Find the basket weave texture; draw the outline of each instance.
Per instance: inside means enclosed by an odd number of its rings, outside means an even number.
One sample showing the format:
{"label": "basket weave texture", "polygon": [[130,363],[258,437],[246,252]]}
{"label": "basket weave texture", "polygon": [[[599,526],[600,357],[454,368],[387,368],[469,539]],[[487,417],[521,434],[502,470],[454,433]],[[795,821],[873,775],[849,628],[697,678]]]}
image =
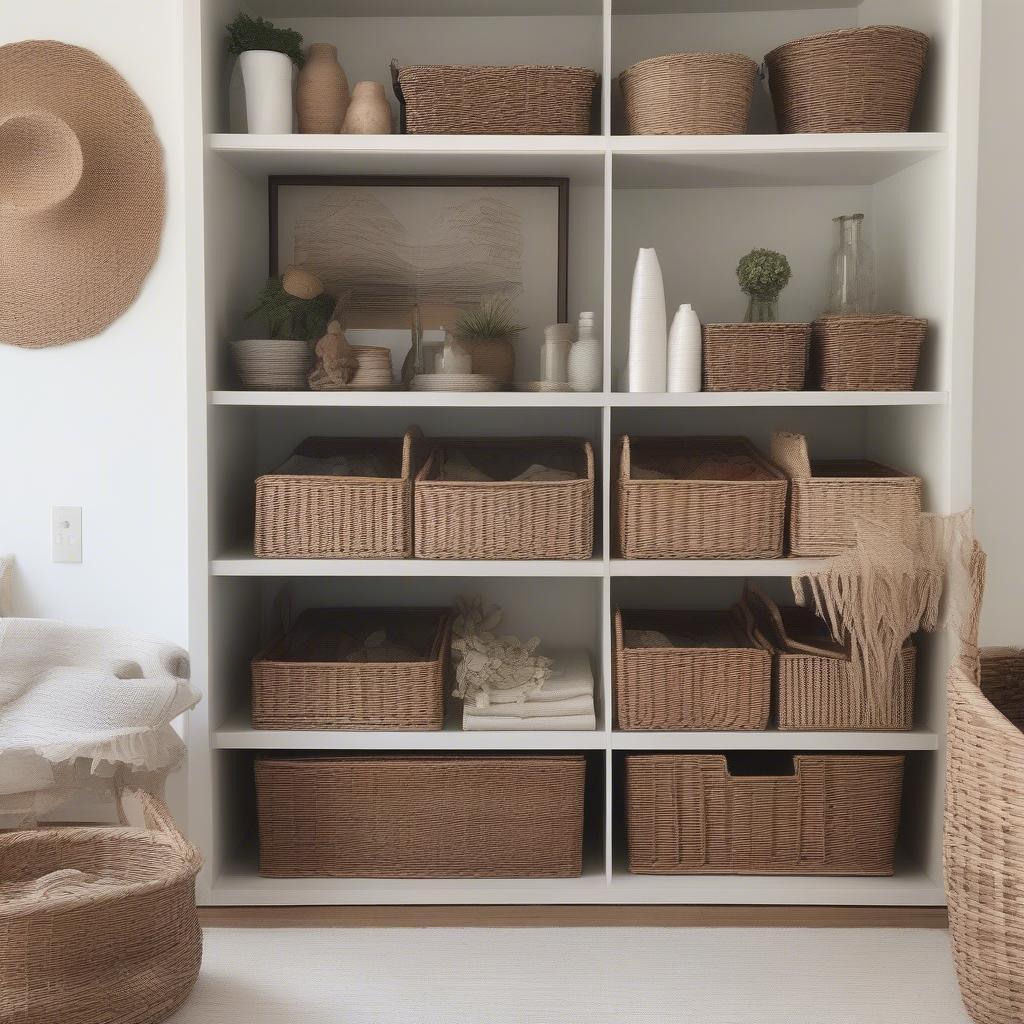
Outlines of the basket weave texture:
{"label": "basket weave texture", "polygon": [[[773,558],[782,556],[786,500],[788,484],[783,472],[762,457],[744,438],[632,438],[626,435],[617,440],[614,461],[617,471],[615,493],[617,542],[622,557],[640,559],[710,559]],[[710,468],[741,458],[755,469],[750,479],[733,480],[709,473],[708,478],[675,476],[679,458],[694,460]],[[635,478],[639,466],[665,471],[669,479]]]}
{"label": "basket weave texture", "polygon": [[815,386],[823,390],[879,391],[912,390],[915,386],[922,345],[927,328],[927,320],[894,314],[869,316],[834,316],[824,317],[814,322],[812,332],[811,361],[811,378]]}
{"label": "basket weave texture", "polygon": [[626,758],[626,809],[630,872],[649,874],[732,874],[891,875],[899,816],[904,756],[802,755],[794,757],[795,775],[731,776],[724,755],[631,755]]}
{"label": "basket weave texture", "polygon": [[763,323],[725,323],[705,324],[702,329],[703,353],[703,390],[708,391],[791,391],[804,389],[806,375],[810,334],[810,323],[767,322]]}
{"label": "basket weave texture", "polygon": [[[730,612],[615,611],[615,679],[618,728],[625,730],[757,730],[767,727],[771,685],[771,651],[755,634],[744,610],[737,608]],[[695,638],[691,646],[627,647],[625,635],[626,630],[649,630]]]}
{"label": "basket weave texture", "polygon": [[573,877],[581,875],[585,765],[582,755],[535,757],[440,757],[258,758],[255,765],[260,837],[260,873],[269,877],[388,877],[392,878],[499,877]]}
{"label": "basket weave texture", "polygon": [[826,460],[810,462],[807,453],[806,439],[801,435],[780,432],[773,437],[772,458],[790,476],[789,550],[792,556],[805,557],[836,554],[854,545],[857,519],[865,519],[897,531],[914,522],[921,511],[921,478],[868,460]]}
{"label": "basket weave texture", "polygon": [[382,478],[299,475],[273,473],[260,476],[256,481],[254,550],[257,557],[290,558],[406,558],[412,557],[412,486],[421,448],[419,431],[411,428],[402,439],[369,439],[309,438],[300,445],[294,454],[315,458],[354,453],[379,456],[384,463],[393,467],[394,475]]}
{"label": "basket weave texture", "polygon": [[[437,443],[415,480],[415,551],[418,558],[451,559],[589,559],[593,551],[594,486],[593,450],[590,441],[558,438],[496,439],[485,440],[452,439]],[[576,479],[549,482],[506,480],[475,481],[443,479],[447,457],[459,451],[478,458],[518,459],[524,467],[532,460],[542,460],[552,455],[572,465]]]}
{"label": "basket weave texture", "polygon": [[756,62],[743,55],[727,53],[684,53],[656,57],[645,60],[622,72],[619,78],[624,97],[628,133],[636,135],[735,134],[746,132],[753,88],[758,69]]}
{"label": "basket weave texture", "polygon": [[190,994],[200,970],[202,939],[195,903],[195,877],[202,863],[198,851],[178,832],[165,808],[153,797],[140,793],[148,828],[64,827],[0,834],[0,1020],[16,1024],[50,1021],[72,1024],[155,1024],[171,1016]]}
{"label": "basket weave texture", "polygon": [[[317,609],[304,612],[286,635],[276,641],[252,662],[252,719],[254,728],[304,730],[440,730],[443,726],[443,682],[451,620],[450,614],[444,609],[384,609],[355,611],[351,609]],[[421,660],[402,662],[344,661],[346,651],[339,649],[339,641],[356,633],[364,634],[386,628],[389,641],[400,642],[422,652]]]}
{"label": "basket weave texture", "polygon": [[399,69],[393,63],[392,74],[396,94],[403,106],[405,131],[409,134],[551,134],[584,135],[589,133],[591,124],[591,105],[599,77],[594,71],[584,67],[532,66],[417,65]]}
{"label": "basket weave texture", "polygon": [[771,51],[765,57],[778,130],[783,133],[868,132],[907,132],[928,52],[929,38],[920,32],[897,26],[870,26],[822,33],[791,41]]}

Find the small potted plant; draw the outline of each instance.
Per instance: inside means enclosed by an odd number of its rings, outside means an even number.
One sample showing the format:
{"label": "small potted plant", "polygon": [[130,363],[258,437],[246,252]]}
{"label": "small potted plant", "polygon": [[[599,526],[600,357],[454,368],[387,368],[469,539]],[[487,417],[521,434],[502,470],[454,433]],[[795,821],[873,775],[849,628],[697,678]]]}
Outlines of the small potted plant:
{"label": "small potted plant", "polygon": [[248,133],[290,134],[292,130],[293,105],[292,90],[292,70],[303,66],[302,35],[295,30],[279,28],[261,17],[253,18],[242,12],[226,27],[228,34],[228,52],[239,57],[245,89]]}
{"label": "small potted plant", "polygon": [[748,296],[748,304],[745,318],[748,323],[778,321],[778,296],[791,279],[791,268],[786,256],[776,251],[756,247],[741,258],[736,271],[742,291]]}
{"label": "small potted plant", "polygon": [[510,385],[514,377],[515,361],[514,339],[526,326],[516,321],[511,301],[506,295],[492,295],[484,298],[476,309],[465,312],[457,320],[454,331],[455,336],[469,345],[472,357],[472,373],[494,376],[504,386]]}

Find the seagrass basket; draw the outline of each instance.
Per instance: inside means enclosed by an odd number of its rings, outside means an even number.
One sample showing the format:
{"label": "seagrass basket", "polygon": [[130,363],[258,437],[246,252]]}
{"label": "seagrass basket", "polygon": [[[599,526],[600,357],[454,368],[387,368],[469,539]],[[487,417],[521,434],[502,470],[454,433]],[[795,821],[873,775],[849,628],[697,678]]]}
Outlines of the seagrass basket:
{"label": "seagrass basket", "polygon": [[631,755],[626,757],[626,809],[629,871],[648,874],[892,875],[903,777],[903,756],[826,755],[771,756],[758,751],[750,757],[751,764],[740,767],[741,757],[710,754]]}
{"label": "seagrass basket", "polygon": [[729,611],[616,611],[614,622],[615,689],[618,729],[630,730],[761,730],[768,724],[771,683],[771,655],[766,643],[757,635],[747,610],[738,606]]}
{"label": "seagrass basket", "polygon": [[267,877],[357,877],[402,878],[573,877],[581,875],[582,858],[585,758],[578,755],[544,756],[418,756],[257,758],[255,766],[260,845],[260,873]]}
{"label": "seagrass basket", "polygon": [[814,385],[822,390],[881,391],[912,390],[915,386],[922,345],[927,328],[927,320],[895,314],[864,316],[826,316],[815,321],[812,328],[811,361],[811,379]]}
{"label": "seagrass basket", "polygon": [[856,520],[863,518],[897,531],[915,521],[921,510],[921,478],[869,460],[810,460],[804,435],[780,432],[773,435],[772,458],[790,477],[789,554],[800,557],[836,554],[854,545]]}
{"label": "seagrass basket", "polygon": [[925,34],[900,26],[871,26],[859,28],[842,29],[801,38],[779,46],[764,56],[779,133],[870,132],[907,132],[927,56],[929,40]]}
{"label": "seagrass basket", "polygon": [[774,558],[782,556],[788,483],[784,474],[743,438],[658,438],[622,436],[616,443],[614,460],[617,476],[615,483],[616,539],[621,557],[635,559],[702,559]]}
{"label": "seagrass basket", "polygon": [[625,102],[625,113],[629,134],[640,135],[735,134],[746,132],[754,83],[758,69],[757,63],[744,55],[729,53],[682,53],[649,58],[622,72],[619,79]]}
{"label": "seagrass basket", "polygon": [[257,729],[318,730],[440,730],[443,726],[443,682],[451,622],[447,609],[386,609],[360,610],[337,608],[305,610],[291,629],[262,652],[252,663],[252,723]]}
{"label": "seagrass basket", "polygon": [[803,389],[807,370],[810,323],[765,322],[761,323],[713,323],[702,326],[703,368],[703,391],[793,391]]}

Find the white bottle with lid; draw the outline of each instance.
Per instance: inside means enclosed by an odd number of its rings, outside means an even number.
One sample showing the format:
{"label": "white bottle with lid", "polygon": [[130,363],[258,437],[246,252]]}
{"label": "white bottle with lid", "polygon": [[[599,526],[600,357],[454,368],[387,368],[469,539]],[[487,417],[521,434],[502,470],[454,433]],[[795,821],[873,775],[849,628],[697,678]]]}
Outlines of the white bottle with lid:
{"label": "white bottle with lid", "polygon": [[596,332],[593,312],[580,312],[577,339],[570,349],[568,364],[568,382],[573,392],[595,392],[601,390],[603,373],[603,345]]}
{"label": "white bottle with lid", "polygon": [[701,324],[691,304],[687,303],[679,306],[672,323],[668,340],[668,357],[667,373],[668,391],[674,393],[692,393],[701,391],[702,377],[702,347]]}

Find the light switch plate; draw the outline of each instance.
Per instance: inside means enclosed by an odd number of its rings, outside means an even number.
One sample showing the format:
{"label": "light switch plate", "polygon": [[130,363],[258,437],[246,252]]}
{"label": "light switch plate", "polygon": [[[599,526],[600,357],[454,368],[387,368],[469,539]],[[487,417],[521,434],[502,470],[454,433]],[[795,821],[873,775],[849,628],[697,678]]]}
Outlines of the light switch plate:
{"label": "light switch plate", "polygon": [[78,506],[52,506],[51,511],[51,549],[52,561],[56,563],[82,563],[82,508]]}

